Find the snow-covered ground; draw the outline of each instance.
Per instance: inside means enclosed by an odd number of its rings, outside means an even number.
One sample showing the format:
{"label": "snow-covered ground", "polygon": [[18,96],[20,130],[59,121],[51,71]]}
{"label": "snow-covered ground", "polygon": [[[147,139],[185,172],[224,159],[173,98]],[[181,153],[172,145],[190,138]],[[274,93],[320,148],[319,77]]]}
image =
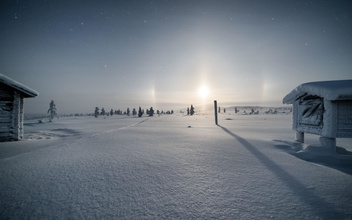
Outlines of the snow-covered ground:
{"label": "snow-covered ground", "polygon": [[[35,120],[25,121],[25,140],[18,142],[0,142],[0,219],[352,219],[352,156],[347,154],[339,154],[323,151],[319,145],[318,137],[314,135],[306,135],[306,146],[294,142],[294,133],[291,129],[291,114],[276,114],[242,115],[230,111],[219,115],[219,127],[214,124],[213,114],[204,114],[192,116],[170,115],[136,118],[124,116],[102,117],[72,117],[56,119],[51,123],[40,124]],[[352,139],[337,139],[337,145],[352,152]]]}

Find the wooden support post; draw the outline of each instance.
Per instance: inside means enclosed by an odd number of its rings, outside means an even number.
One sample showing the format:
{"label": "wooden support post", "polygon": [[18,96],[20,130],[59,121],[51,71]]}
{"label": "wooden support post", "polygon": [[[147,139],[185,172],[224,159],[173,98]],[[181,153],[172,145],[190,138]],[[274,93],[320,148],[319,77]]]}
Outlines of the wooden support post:
{"label": "wooden support post", "polygon": [[215,120],[215,124],[218,125],[217,109],[217,102],[218,101],[214,100],[214,106]]}
{"label": "wooden support post", "polygon": [[297,142],[304,143],[304,132],[296,131],[296,138],[295,138]]}
{"label": "wooden support post", "polygon": [[336,138],[320,137],[319,140],[322,146],[326,148],[330,149],[334,152],[336,152]]}

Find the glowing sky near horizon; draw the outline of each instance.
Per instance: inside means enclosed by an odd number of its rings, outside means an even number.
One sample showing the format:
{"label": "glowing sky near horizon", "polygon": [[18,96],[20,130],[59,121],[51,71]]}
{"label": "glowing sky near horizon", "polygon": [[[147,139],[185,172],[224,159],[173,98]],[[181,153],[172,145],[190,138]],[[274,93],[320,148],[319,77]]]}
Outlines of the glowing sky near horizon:
{"label": "glowing sky near horizon", "polygon": [[352,79],[352,2],[336,0],[322,1],[270,0],[194,1],[44,1],[5,0],[0,2],[0,72],[26,85],[40,93],[40,97],[26,100],[26,112],[46,113],[50,100],[55,100],[58,110],[64,113],[93,112],[95,106],[116,109],[133,108],[138,106],[165,109],[174,105],[184,106],[211,103],[215,98],[220,103],[252,103],[262,105],[280,104],[283,97],[301,83],[312,81],[348,79]]}

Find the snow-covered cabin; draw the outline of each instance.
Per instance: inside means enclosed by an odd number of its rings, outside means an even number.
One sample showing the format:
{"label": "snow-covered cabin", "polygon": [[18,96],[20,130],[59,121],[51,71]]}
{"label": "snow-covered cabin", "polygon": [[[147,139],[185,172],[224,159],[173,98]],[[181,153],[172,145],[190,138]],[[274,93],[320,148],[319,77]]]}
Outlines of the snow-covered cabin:
{"label": "snow-covered cabin", "polygon": [[304,143],[304,132],[322,136],[320,138],[322,145],[335,149],[336,145],[336,138],[352,138],[352,80],[340,80],[338,81],[324,81],[307,83],[300,85],[284,97],[283,103],[288,104],[293,104],[293,129],[296,130],[296,140]]}
{"label": "snow-covered cabin", "polygon": [[5,141],[22,140],[24,132],[23,129],[24,110],[23,106],[24,104],[23,99],[35,97],[39,95],[37,92],[18,82],[0,73],[0,141]]}

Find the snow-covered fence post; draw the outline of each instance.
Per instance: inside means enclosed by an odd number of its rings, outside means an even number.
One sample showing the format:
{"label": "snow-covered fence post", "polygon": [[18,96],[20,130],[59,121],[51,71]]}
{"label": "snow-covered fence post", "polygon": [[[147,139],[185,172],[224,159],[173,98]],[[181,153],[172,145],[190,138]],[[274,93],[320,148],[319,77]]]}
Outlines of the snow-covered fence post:
{"label": "snow-covered fence post", "polygon": [[215,124],[218,125],[218,121],[217,110],[217,102],[218,101],[214,100],[214,106],[215,120]]}

